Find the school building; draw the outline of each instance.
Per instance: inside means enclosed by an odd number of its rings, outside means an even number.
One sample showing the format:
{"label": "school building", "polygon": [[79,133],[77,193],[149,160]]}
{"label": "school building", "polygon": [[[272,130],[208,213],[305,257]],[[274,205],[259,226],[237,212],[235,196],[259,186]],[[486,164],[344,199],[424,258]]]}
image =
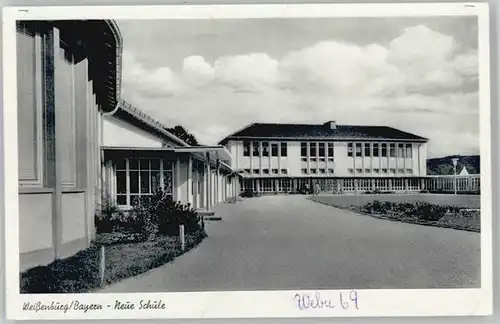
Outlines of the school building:
{"label": "school building", "polygon": [[176,200],[190,204],[202,214],[211,214],[211,207],[239,194],[238,176],[230,166],[231,155],[224,146],[192,146],[165,130],[165,126],[124,101],[120,98],[122,38],[115,22],[108,20],[75,21],[22,21],[17,24],[18,149],[20,264],[20,271],[36,266],[48,264],[58,258],[67,257],[88,246],[95,236],[94,215],[104,199],[110,200],[125,210],[130,208],[135,197],[152,194],[160,186]]}
{"label": "school building", "polygon": [[254,123],[224,138],[219,144],[226,146],[233,156],[231,168],[239,171],[242,178],[242,190],[249,190],[259,193],[287,193],[300,191],[301,188],[312,188],[317,182],[323,192],[336,193],[360,193],[378,191],[394,192],[398,193],[413,192],[429,189],[434,190],[453,191],[455,185],[461,191],[479,191],[479,176],[436,176],[430,177],[426,175],[427,147],[428,139],[405,131],[385,126],[366,126],[338,125],[334,120],[320,124],[294,124]]}

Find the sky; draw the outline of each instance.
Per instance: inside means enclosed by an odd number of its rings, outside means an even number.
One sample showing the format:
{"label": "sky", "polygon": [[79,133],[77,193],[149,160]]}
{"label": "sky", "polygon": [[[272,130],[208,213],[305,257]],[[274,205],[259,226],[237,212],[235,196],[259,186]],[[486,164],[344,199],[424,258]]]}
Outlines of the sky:
{"label": "sky", "polygon": [[230,134],[254,122],[310,123],[319,124],[333,119],[340,125],[386,125],[429,138],[428,157],[439,157],[456,154],[479,154],[479,127],[477,17],[436,17],[388,18],[328,18],[189,20],[141,20],[117,21],[123,37],[122,95],[124,99],[167,126],[182,125],[203,144],[214,144]]}

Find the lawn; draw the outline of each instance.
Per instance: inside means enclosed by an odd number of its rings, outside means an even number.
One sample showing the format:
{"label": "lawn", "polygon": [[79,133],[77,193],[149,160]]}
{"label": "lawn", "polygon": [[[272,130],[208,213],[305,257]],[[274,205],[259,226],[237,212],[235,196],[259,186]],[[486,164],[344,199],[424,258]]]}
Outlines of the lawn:
{"label": "lawn", "polygon": [[[408,195],[387,195],[382,195],[333,196],[311,196],[310,200],[327,205],[350,210],[362,214],[378,218],[422,225],[442,227],[475,232],[480,232],[480,196],[474,195],[438,195],[430,194]],[[415,208],[424,203],[432,204],[426,208],[434,208],[424,215],[420,214]]]}
{"label": "lawn", "polygon": [[439,205],[449,205],[463,208],[476,209],[480,208],[480,195],[457,195],[435,194],[412,194],[408,195],[404,194],[383,194],[381,195],[341,195],[337,196],[333,195],[328,195],[312,197],[314,201],[341,208],[346,208],[352,206],[361,206],[376,200],[380,201],[397,202],[406,202],[411,203],[419,201]]}
{"label": "lawn", "polygon": [[198,245],[206,236],[204,229],[186,235],[186,250],[182,252],[178,237],[161,235],[150,241],[138,241],[135,236],[116,233],[110,233],[98,234],[96,240],[92,246],[66,259],[59,259],[46,266],[39,266],[28,270],[20,274],[21,293],[81,293],[88,292],[101,288],[101,279],[99,274],[100,260],[100,247],[104,245],[106,264],[104,278],[104,283],[109,284],[142,273],[171,261],[178,256]]}

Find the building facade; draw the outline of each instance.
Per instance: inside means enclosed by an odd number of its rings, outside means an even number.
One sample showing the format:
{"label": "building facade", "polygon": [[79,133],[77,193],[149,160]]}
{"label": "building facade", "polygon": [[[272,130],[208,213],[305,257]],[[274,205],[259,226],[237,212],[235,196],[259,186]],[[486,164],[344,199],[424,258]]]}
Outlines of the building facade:
{"label": "building facade", "polygon": [[160,186],[176,200],[196,208],[200,215],[212,214],[211,207],[239,194],[239,177],[230,167],[231,156],[224,146],[191,146],[165,130],[165,126],[123,101],[120,95],[122,39],[116,23],[108,20],[76,21],[25,21],[17,23],[17,110],[19,228],[20,271],[50,263],[56,259],[67,257],[89,246],[96,234],[94,217],[105,199],[128,211],[136,197],[150,195]]}
{"label": "building facade", "polygon": [[426,167],[426,151],[427,139],[422,137],[385,126],[353,126],[337,125],[333,120],[320,125],[288,124],[268,124],[258,123],[252,124],[225,138],[220,143],[228,148],[232,156],[232,168],[239,171],[242,176],[242,190],[251,190],[262,193],[289,192],[298,191],[302,188],[310,188],[317,182],[323,191],[332,193],[379,191],[410,192],[420,191],[425,187]]}

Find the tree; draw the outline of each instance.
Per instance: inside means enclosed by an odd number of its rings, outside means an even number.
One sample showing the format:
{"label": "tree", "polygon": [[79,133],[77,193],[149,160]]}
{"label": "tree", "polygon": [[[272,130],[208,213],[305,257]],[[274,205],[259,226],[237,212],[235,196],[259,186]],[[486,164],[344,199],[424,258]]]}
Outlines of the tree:
{"label": "tree", "polygon": [[165,131],[166,130],[187,143],[192,146],[199,146],[201,145],[193,135],[186,131],[182,126],[178,125],[172,128],[165,128]]}

